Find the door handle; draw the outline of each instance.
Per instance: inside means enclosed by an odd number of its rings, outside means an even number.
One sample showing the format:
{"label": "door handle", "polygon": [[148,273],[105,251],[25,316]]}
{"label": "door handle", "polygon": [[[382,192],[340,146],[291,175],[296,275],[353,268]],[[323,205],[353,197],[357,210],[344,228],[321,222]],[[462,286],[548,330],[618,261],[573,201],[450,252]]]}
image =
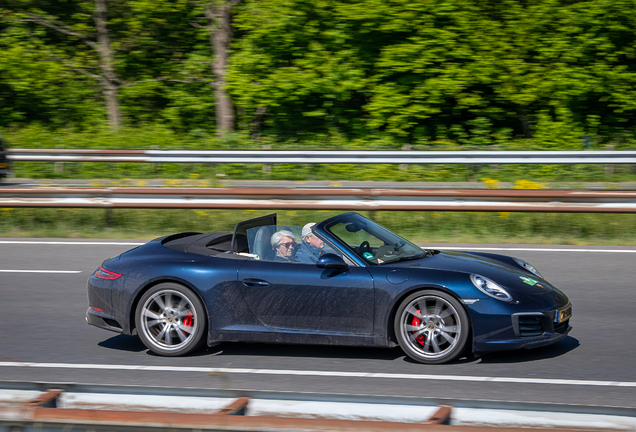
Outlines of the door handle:
{"label": "door handle", "polygon": [[265,281],[256,279],[244,279],[243,281],[242,279],[243,286],[244,285],[248,287],[253,287],[260,286],[265,287],[269,286],[269,283]]}

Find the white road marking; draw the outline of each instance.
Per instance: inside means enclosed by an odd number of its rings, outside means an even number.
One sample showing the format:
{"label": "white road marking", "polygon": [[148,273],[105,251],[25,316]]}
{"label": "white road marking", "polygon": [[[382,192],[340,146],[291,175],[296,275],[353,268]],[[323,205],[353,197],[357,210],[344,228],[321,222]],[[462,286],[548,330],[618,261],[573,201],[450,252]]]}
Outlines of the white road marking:
{"label": "white road marking", "polygon": [[79,241],[75,242],[51,241],[0,241],[0,244],[22,244],[45,245],[111,245],[134,246],[140,246],[146,243],[124,242],[83,242]]}
{"label": "white road marking", "polygon": [[227,368],[193,367],[159,366],[131,365],[111,365],[89,364],[57,363],[13,362],[0,362],[0,367],[41,368],[107,370],[128,370],[174,372],[189,372],[235,374],[270,375],[284,376],[283,375],[313,377],[377,378],[392,379],[425,380],[471,382],[484,382],[526,384],[561,385],[595,386],[606,387],[636,387],[636,382],[585,380],[529,378],[446,375],[381,373],[365,372],[321,371],[286,370],[267,369]]}
{"label": "white road marking", "polygon": [[81,273],[82,271],[59,270],[58,270],[0,270],[0,273],[57,273],[68,274]]}
{"label": "white road marking", "polygon": [[[430,248],[442,250],[453,250],[462,251],[466,250],[485,251],[513,251],[536,252],[575,252],[598,253],[636,253],[636,250],[618,249],[619,250],[611,249],[569,249],[547,248],[523,248],[513,247],[509,248],[501,247],[496,248],[486,247],[440,247],[436,246]],[[427,247],[422,247],[422,249],[427,249]]]}

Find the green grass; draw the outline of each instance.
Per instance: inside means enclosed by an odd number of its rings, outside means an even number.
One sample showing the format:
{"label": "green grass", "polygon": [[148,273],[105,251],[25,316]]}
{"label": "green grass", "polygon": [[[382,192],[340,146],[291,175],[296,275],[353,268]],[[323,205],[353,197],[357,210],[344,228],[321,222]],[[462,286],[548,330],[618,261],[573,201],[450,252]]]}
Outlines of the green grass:
{"label": "green grass", "polygon": [[[360,212],[412,241],[427,243],[493,243],[526,244],[615,245],[636,245],[636,215],[628,214],[495,213],[477,212],[376,212]],[[236,222],[270,213],[269,211],[236,210],[183,210],[69,209],[0,209],[0,237],[86,238],[127,238],[148,239],[183,231],[209,232],[214,231],[232,231]],[[310,221],[318,221],[340,213],[335,211],[278,211],[280,224],[302,225]]]}

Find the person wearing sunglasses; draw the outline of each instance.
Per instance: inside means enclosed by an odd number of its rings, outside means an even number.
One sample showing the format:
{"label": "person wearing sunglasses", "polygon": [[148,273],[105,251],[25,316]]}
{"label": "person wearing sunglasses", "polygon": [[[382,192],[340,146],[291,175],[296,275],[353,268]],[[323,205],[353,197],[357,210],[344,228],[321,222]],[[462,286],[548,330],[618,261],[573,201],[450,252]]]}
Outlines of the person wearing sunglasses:
{"label": "person wearing sunglasses", "polygon": [[294,251],[296,246],[295,236],[291,231],[285,230],[280,230],[272,235],[271,240],[271,244],[275,252],[274,261],[282,261],[291,262],[294,255]]}

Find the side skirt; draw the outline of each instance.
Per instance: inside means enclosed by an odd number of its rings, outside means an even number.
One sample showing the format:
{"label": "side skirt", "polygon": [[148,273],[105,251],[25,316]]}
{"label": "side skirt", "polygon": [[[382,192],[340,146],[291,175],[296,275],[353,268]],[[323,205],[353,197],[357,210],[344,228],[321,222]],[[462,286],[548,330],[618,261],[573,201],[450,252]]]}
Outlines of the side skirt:
{"label": "side skirt", "polygon": [[390,343],[388,339],[372,335],[348,335],[328,333],[317,333],[275,330],[260,326],[240,326],[240,329],[225,329],[215,332],[210,332],[208,336],[208,346],[221,342],[246,342],[288,344],[323,345],[348,346],[383,347],[391,347],[396,345]]}

